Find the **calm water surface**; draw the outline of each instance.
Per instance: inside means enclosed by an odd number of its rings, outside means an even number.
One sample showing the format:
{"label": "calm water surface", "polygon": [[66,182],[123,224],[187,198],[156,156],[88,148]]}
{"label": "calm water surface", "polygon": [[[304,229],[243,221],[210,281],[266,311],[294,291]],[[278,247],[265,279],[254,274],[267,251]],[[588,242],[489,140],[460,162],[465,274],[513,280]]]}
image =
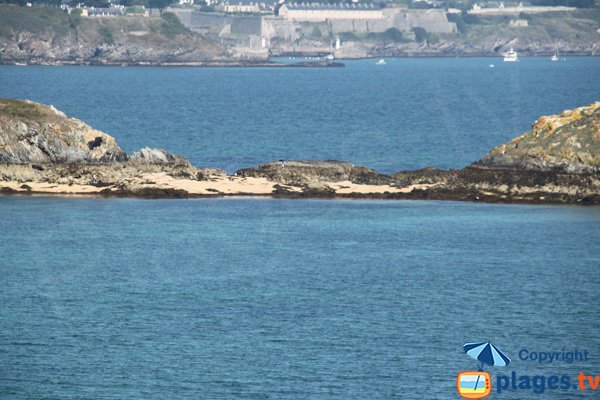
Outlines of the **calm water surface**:
{"label": "calm water surface", "polygon": [[505,64],[497,58],[389,59],[384,67],[375,65],[375,60],[349,61],[346,67],[326,69],[310,68],[271,69],[265,68],[216,68],[0,67],[0,97],[27,98],[51,104],[114,136],[127,152],[146,146],[164,148],[188,157],[195,165],[224,168],[229,171],[277,159],[339,159],[370,166],[385,172],[424,167],[459,168],[479,159],[491,148],[528,130],[532,122],[540,116],[583,105],[600,99],[600,57],[587,57],[552,63],[546,58],[524,58],[518,63]]}
{"label": "calm water surface", "polygon": [[[0,197],[1,266],[0,305],[0,398],[291,398],[405,398],[456,398],[454,383],[456,372],[477,367],[461,350],[463,342],[493,339],[514,361],[507,369],[491,368],[494,373],[545,374],[578,374],[580,370],[598,372],[600,321],[595,307],[599,301],[600,208],[487,205],[448,202],[302,201],[237,199],[144,201]],[[567,348],[588,349],[594,358],[588,363],[544,365],[517,360],[517,352],[523,347],[545,352]],[[547,392],[542,398],[591,398],[577,392]],[[529,392],[501,394],[506,399],[541,398]]]}

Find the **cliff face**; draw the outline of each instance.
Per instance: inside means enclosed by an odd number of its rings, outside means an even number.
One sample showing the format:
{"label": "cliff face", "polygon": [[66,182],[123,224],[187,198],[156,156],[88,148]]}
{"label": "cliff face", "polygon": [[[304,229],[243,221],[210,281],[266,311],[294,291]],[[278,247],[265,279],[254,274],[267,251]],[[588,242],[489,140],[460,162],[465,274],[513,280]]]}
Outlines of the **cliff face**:
{"label": "cliff face", "polygon": [[119,147],[113,137],[92,128],[81,121],[74,118],[68,118],[61,112],[50,106],[46,106],[29,101],[8,100],[4,99],[0,101],[0,162],[13,164],[36,163],[104,163],[127,160],[127,154]]}
{"label": "cliff face", "polygon": [[600,102],[596,102],[587,106],[565,111],[559,115],[543,116],[534,123],[530,131],[512,140],[493,149],[475,165],[479,166],[497,168],[510,168],[522,170],[547,171],[557,171],[569,173],[600,173]]}
{"label": "cliff face", "polygon": [[200,35],[188,30],[179,23],[175,16],[160,18],[128,17],[108,18],[93,18],[67,14],[56,8],[36,7],[29,8],[4,5],[0,5],[0,63],[26,62],[32,64],[70,63],[75,64],[147,64],[200,62],[210,60],[219,60],[230,57],[229,51],[224,47]]}

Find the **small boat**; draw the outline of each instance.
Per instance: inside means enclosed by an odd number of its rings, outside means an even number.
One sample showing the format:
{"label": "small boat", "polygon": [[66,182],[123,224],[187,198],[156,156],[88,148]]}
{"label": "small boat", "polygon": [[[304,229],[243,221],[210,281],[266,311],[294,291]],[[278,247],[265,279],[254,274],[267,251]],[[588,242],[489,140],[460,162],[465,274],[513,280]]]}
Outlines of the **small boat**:
{"label": "small boat", "polygon": [[505,62],[514,62],[518,61],[518,54],[513,48],[509,48],[511,49],[502,56],[504,57],[503,60]]}
{"label": "small boat", "polygon": [[328,60],[334,60],[334,55],[332,54],[328,54],[330,55],[325,56],[325,59]]}
{"label": "small boat", "polygon": [[15,62],[15,64],[13,65],[18,66],[27,66],[27,63],[25,63]]}
{"label": "small boat", "polygon": [[554,61],[558,61],[559,59],[558,47],[555,52],[551,58],[550,60],[554,62]]}
{"label": "small boat", "polygon": [[385,65],[386,63],[384,59],[379,59],[376,63],[376,65]]}

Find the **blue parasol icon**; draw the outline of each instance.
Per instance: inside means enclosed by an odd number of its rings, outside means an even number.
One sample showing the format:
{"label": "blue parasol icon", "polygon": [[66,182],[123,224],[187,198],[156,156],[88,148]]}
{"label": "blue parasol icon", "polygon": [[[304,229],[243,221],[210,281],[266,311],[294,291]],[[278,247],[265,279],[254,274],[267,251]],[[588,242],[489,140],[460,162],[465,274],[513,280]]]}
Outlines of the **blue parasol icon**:
{"label": "blue parasol icon", "polygon": [[464,351],[471,357],[481,362],[479,369],[482,370],[484,364],[492,366],[506,366],[511,362],[510,358],[503,353],[489,341],[487,342],[467,343],[463,345]]}
{"label": "blue parasol icon", "polygon": [[[489,341],[487,342],[467,343],[462,346],[464,350],[471,358],[478,360],[481,364],[478,365],[479,371],[483,371],[483,365],[486,364],[492,366],[506,366],[511,362],[510,358],[503,353]],[[476,390],[479,380],[479,375],[474,386]]]}

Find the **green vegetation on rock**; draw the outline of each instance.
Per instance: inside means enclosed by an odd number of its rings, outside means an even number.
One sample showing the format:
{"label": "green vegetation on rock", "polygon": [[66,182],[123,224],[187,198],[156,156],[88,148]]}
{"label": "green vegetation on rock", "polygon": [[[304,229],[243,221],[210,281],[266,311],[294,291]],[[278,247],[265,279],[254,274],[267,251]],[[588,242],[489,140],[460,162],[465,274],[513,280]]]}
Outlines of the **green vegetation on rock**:
{"label": "green vegetation on rock", "polygon": [[375,42],[376,43],[402,43],[411,42],[411,40],[402,33],[402,32],[395,28],[390,28],[385,31],[380,33],[376,33],[372,32],[368,33],[361,33],[345,32],[340,34],[341,41]]}
{"label": "green vegetation on rock", "polygon": [[168,12],[166,12],[161,15],[162,20],[161,31],[167,38],[173,39],[176,35],[181,34],[189,34],[192,32],[182,24],[175,14]]}
{"label": "green vegetation on rock", "polygon": [[50,31],[59,37],[65,36],[69,31],[70,24],[68,15],[59,8],[33,8],[21,7],[13,5],[4,5],[0,4],[0,38],[10,38],[12,32],[25,31],[35,34],[41,34]]}
{"label": "green vegetation on rock", "polygon": [[571,172],[600,172],[600,102],[596,102],[587,106],[565,111],[559,115],[544,116],[538,119],[532,126],[532,130],[490,151],[479,163],[481,165],[501,167],[516,167],[522,169],[551,170],[565,170]]}
{"label": "green vegetation on rock", "polygon": [[[224,48],[201,35],[186,29],[173,13],[164,13],[162,18],[147,18],[139,16],[129,16],[125,18],[97,18],[83,17],[76,11],[69,15],[58,8],[42,7],[22,7],[0,4],[0,38],[4,46],[0,46],[0,63],[25,62],[80,62],[101,63],[156,62],[199,61],[223,56],[226,52]],[[130,55],[135,53],[135,59]]]}

